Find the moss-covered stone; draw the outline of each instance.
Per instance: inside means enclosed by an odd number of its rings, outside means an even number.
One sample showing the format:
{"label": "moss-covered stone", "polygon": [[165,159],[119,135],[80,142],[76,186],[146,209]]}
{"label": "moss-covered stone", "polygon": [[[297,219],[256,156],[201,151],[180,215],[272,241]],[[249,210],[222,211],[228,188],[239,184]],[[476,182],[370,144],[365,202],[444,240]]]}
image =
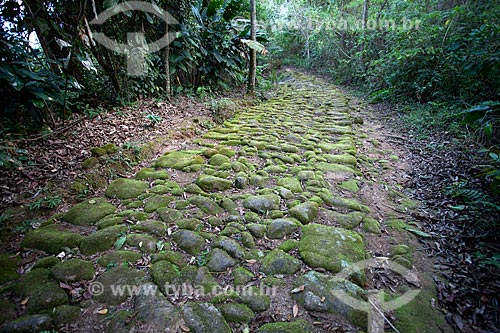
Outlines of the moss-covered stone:
{"label": "moss-covered stone", "polygon": [[78,247],[84,238],[82,235],[67,231],[60,225],[53,224],[47,226],[32,230],[28,232],[23,240],[22,245],[23,248],[28,248],[41,250],[51,254],[59,254],[63,248],[73,248]]}
{"label": "moss-covered stone", "polygon": [[379,234],[381,233],[380,226],[379,222],[374,219],[370,217],[364,217],[363,220],[363,230],[370,233]]}
{"label": "moss-covered stone", "polygon": [[60,260],[54,256],[50,256],[46,257],[43,257],[36,261],[32,268],[32,269],[41,268],[50,268],[60,262]]}
{"label": "moss-covered stone", "polygon": [[207,266],[208,269],[213,272],[223,272],[237,263],[231,256],[229,256],[227,252],[221,249],[216,248],[211,251],[208,259]]}
{"label": "moss-covered stone", "polygon": [[283,251],[285,252],[289,252],[298,248],[299,242],[298,240],[294,239],[287,239],[289,240],[285,240],[278,248]]}
{"label": "moss-covered stone", "polygon": [[159,179],[169,179],[170,177],[169,173],[165,170],[156,170],[152,168],[144,168],[142,169],[136,173],[135,179],[138,180],[143,180],[148,179],[152,180]]}
{"label": "moss-covered stone", "polygon": [[161,260],[163,261],[158,261],[152,264],[151,269],[151,274],[154,282],[160,289],[164,295],[169,295],[175,291],[168,288],[169,285],[177,285],[181,280],[181,273],[180,268],[169,261],[165,260]]}
{"label": "moss-covered stone", "polygon": [[95,167],[99,164],[99,160],[95,157],[92,157],[88,158],[82,162],[82,168],[85,169],[91,169]]}
{"label": "moss-covered stone", "polygon": [[288,235],[289,235],[293,232],[299,228],[299,224],[293,220],[289,219],[276,219],[271,222],[267,227],[267,237],[271,239],[280,239]]}
{"label": "moss-covered stone", "polygon": [[185,152],[178,151],[174,151],[166,154],[157,159],[154,164],[154,167],[159,168],[171,168],[180,170],[186,167],[193,165],[200,164],[204,164],[205,162],[204,158],[200,156]]}
{"label": "moss-covered stone", "polygon": [[250,249],[255,247],[255,240],[251,233],[245,231],[241,233],[241,242],[245,247]]}
{"label": "moss-covered stone", "polygon": [[164,222],[157,221],[153,220],[148,220],[144,221],[140,221],[132,227],[132,230],[143,231],[141,232],[146,232],[149,234],[161,237],[164,237],[166,233],[167,229],[167,228]]}
{"label": "moss-covered stone", "polygon": [[145,272],[123,266],[117,266],[119,267],[114,267],[105,272],[95,280],[102,285],[102,294],[94,295],[94,299],[99,302],[111,305],[117,305],[125,301],[132,295],[127,292],[121,293],[116,293],[114,288],[111,287],[120,285],[125,286],[127,285],[132,287],[140,285],[145,280],[146,276]]}
{"label": "moss-covered stone", "polygon": [[0,311],[0,327],[3,327],[2,326],[5,322],[14,320],[16,317],[16,306],[7,299],[0,299],[0,309],[2,309],[2,311]]}
{"label": "moss-covered stone", "polygon": [[50,271],[44,268],[40,268],[31,271],[21,277],[18,283],[13,288],[14,293],[17,295],[28,299],[26,306],[26,314],[33,314],[45,311],[52,311],[53,308],[68,303],[68,297],[64,290],[60,288],[58,283],[50,279]]}
{"label": "moss-covered stone", "polygon": [[215,166],[219,166],[226,163],[230,163],[230,158],[224,155],[220,154],[215,154],[209,159],[208,164],[211,165]]}
{"label": "moss-covered stone", "polygon": [[50,331],[54,328],[54,324],[52,319],[49,315],[41,314],[35,315],[25,315],[18,318],[12,321],[8,322],[2,326],[2,332],[41,332]]}
{"label": "moss-covered stone", "polygon": [[275,249],[268,253],[262,261],[261,266],[261,271],[268,275],[283,274],[290,275],[296,272],[300,269],[301,261],[293,257],[278,249]]}
{"label": "moss-covered stone", "polygon": [[215,280],[206,266],[197,267],[188,265],[181,270],[181,277],[182,283],[187,284],[196,288],[200,288],[206,293],[210,293],[214,291],[218,284]]}
{"label": "moss-covered stone", "polygon": [[[305,263],[312,267],[322,267],[334,273],[340,272],[351,264],[363,260],[365,256],[364,251],[364,244],[360,235],[355,232],[339,228],[316,224],[309,224],[302,228],[302,237],[299,242],[299,252]],[[359,271],[352,274],[353,278],[358,285],[363,285],[365,277],[363,272]]]}
{"label": "moss-covered stone", "polygon": [[126,244],[137,248],[142,252],[147,253],[152,253],[156,252],[158,239],[152,236],[145,234],[128,234],[126,240]]}
{"label": "moss-covered stone", "polygon": [[320,215],[325,219],[330,222],[334,222],[338,223],[342,227],[346,229],[354,229],[360,224],[364,217],[364,214],[360,212],[353,212],[346,214],[339,213],[331,210],[322,209]]}
{"label": "moss-covered stone", "polygon": [[220,333],[231,333],[231,330],[221,314],[216,307],[208,303],[202,303],[188,302],[183,307],[183,314],[186,325],[192,332],[207,333],[217,332]]}
{"label": "moss-covered stone", "polygon": [[192,255],[198,255],[201,251],[205,244],[205,239],[195,232],[188,230],[179,230],[172,234],[172,238],[177,244],[181,249]]}
{"label": "moss-covered stone", "polygon": [[297,321],[285,322],[280,322],[268,323],[261,326],[255,333],[306,333],[313,332],[313,330],[308,323],[304,320],[295,320]]}
{"label": "moss-covered stone", "polygon": [[356,166],[357,162],[356,158],[350,154],[335,155],[325,154],[322,156],[325,157],[328,162],[331,163],[346,164],[350,165],[354,167]]}
{"label": "moss-covered stone", "polygon": [[319,162],[315,164],[315,168],[318,170],[325,172],[340,173],[347,173],[355,174],[359,173],[352,168],[352,167],[341,164],[330,163],[326,162]]}
{"label": "moss-covered stone", "polygon": [[92,225],[101,219],[115,212],[116,208],[105,199],[103,198],[93,198],[80,203],[72,207],[62,218],[63,221],[76,225],[84,226],[85,225]]}
{"label": "moss-covered stone", "polygon": [[123,223],[125,218],[122,216],[118,216],[111,215],[107,216],[97,222],[96,225],[98,229],[103,229],[112,226],[117,225]]}
{"label": "moss-covered stone", "polygon": [[157,212],[161,220],[167,223],[174,223],[179,220],[183,218],[183,213],[178,210],[170,208],[161,208],[157,210]]}
{"label": "moss-covered stone", "polygon": [[149,185],[148,183],[143,181],[124,178],[120,178],[112,182],[108,187],[105,193],[106,196],[111,198],[126,199],[136,198],[143,193],[148,189]]}
{"label": "moss-covered stone", "polygon": [[213,192],[218,191],[224,191],[228,189],[232,188],[233,185],[232,182],[226,179],[208,175],[200,175],[196,181],[196,183],[199,187],[205,191]]}
{"label": "moss-covered stone", "polygon": [[70,283],[85,280],[92,280],[95,274],[92,262],[79,259],[72,259],[62,262],[60,262],[54,266],[53,266],[51,270],[52,276],[59,281],[66,282]]}
{"label": "moss-covered stone", "polygon": [[262,312],[267,310],[270,306],[270,296],[266,292],[266,288],[262,288],[263,286],[261,285],[261,289],[255,286],[251,286],[245,289],[240,292],[240,301],[247,305],[255,312]]}
{"label": "moss-covered stone", "polygon": [[85,237],[82,241],[80,245],[80,249],[83,254],[89,255],[105,251],[111,248],[119,236],[127,231],[127,226],[121,225],[117,225],[100,230]]}
{"label": "moss-covered stone", "polygon": [[236,286],[241,285],[245,285],[252,280],[254,276],[252,272],[243,267],[237,267],[237,268],[233,270],[232,275],[233,273],[234,285]]}
{"label": "moss-covered stone", "polygon": [[[292,294],[292,297],[302,306],[307,310],[312,311],[332,313],[338,314],[347,319],[357,326],[362,327],[366,327],[366,312],[353,309],[343,300],[341,295],[345,293],[349,296],[356,299],[364,303],[366,295],[363,289],[350,281],[314,271],[308,271],[305,275],[301,276],[294,281],[293,287],[304,287],[303,291]],[[342,294],[335,293],[340,291]]]}
{"label": "moss-covered stone", "polygon": [[221,306],[220,309],[224,317],[228,322],[243,323],[248,323],[252,320],[255,315],[253,311],[247,306],[243,304],[233,303],[228,303]]}
{"label": "moss-covered stone", "polygon": [[277,184],[282,187],[286,188],[295,193],[299,193],[303,192],[302,186],[300,181],[298,178],[292,177],[286,177],[278,180]]}
{"label": "moss-covered stone", "polygon": [[219,154],[224,155],[230,158],[234,156],[236,153],[233,149],[226,147],[221,147],[218,152]]}
{"label": "moss-covered stone", "polygon": [[155,211],[160,208],[166,207],[168,204],[175,200],[175,198],[168,195],[163,195],[157,194],[159,195],[154,195],[148,198],[144,207],[144,211],[147,213],[151,213]]}
{"label": "moss-covered stone", "polygon": [[303,203],[302,203],[293,207],[288,210],[288,213],[293,217],[297,219],[301,222],[305,224],[310,222],[316,218],[318,214],[318,204],[314,202],[308,201]]}
{"label": "moss-covered stone", "polygon": [[21,257],[5,254],[0,254],[0,266],[2,268],[0,272],[0,285],[6,282],[15,280],[20,276],[17,272],[17,266],[20,261]]}
{"label": "moss-covered stone", "polygon": [[81,311],[80,307],[79,306],[69,305],[65,305],[67,304],[56,307],[53,312],[53,318],[55,323],[57,327],[61,327],[77,320],[80,315]]}
{"label": "moss-covered stone", "polygon": [[107,267],[111,265],[116,266],[120,265],[124,263],[134,263],[141,259],[141,254],[133,251],[123,250],[114,251],[98,258],[97,263],[103,267]]}
{"label": "moss-covered stone", "polygon": [[190,197],[188,201],[199,208],[204,212],[211,215],[215,215],[219,214],[223,211],[220,207],[216,202],[209,198],[202,196],[196,195],[191,197]]}
{"label": "moss-covered stone", "polygon": [[92,156],[97,157],[102,156],[108,153],[106,151],[104,148],[100,147],[93,147],[95,148],[91,148],[91,150]]}
{"label": "moss-covered stone", "polygon": [[267,229],[266,225],[254,223],[250,223],[246,225],[247,228],[253,236],[259,238],[263,238],[265,234]]}
{"label": "moss-covered stone", "polygon": [[193,194],[206,195],[206,191],[205,193],[198,185],[191,183],[192,184],[188,184],[184,189],[184,192]]}
{"label": "moss-covered stone", "polygon": [[357,193],[359,190],[359,188],[357,180],[353,179],[350,179],[339,184],[339,187],[344,189],[353,193]]}
{"label": "moss-covered stone", "polygon": [[214,244],[214,246],[222,249],[228,253],[232,257],[237,260],[242,260],[244,257],[244,251],[240,244],[236,241],[233,239],[227,237],[221,236]]}
{"label": "moss-covered stone", "polygon": [[271,194],[266,194],[268,195],[252,196],[244,200],[243,205],[244,207],[253,211],[260,214],[264,214],[268,211],[272,210],[279,209],[280,199],[279,195]]}

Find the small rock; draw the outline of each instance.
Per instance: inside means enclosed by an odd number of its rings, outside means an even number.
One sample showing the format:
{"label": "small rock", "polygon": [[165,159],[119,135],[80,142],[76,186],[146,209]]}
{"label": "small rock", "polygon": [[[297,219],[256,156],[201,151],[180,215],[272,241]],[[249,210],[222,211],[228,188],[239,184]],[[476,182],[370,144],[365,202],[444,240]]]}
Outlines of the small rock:
{"label": "small rock", "polygon": [[244,258],[244,252],[242,248],[238,242],[230,238],[226,237],[221,237],[220,240],[215,243],[215,246],[220,248],[222,249],[232,256],[234,259],[241,260]]}
{"label": "small rock", "polygon": [[296,272],[300,269],[301,261],[298,259],[293,257],[278,249],[275,249],[268,253],[262,261],[261,267],[261,271],[268,275],[283,274],[291,275]]}
{"label": "small rock", "polygon": [[54,325],[51,317],[47,315],[27,315],[19,318],[13,321],[7,323],[0,327],[0,331],[7,333],[21,333],[19,332],[28,333],[34,333],[44,331],[52,331]]}
{"label": "small rock", "polygon": [[304,223],[308,223],[315,219],[317,217],[318,211],[318,204],[314,202],[308,201],[301,204],[297,205],[293,207],[288,210],[288,213],[295,218],[297,218],[300,222]]}
{"label": "small rock", "polygon": [[280,239],[293,232],[298,229],[297,223],[291,220],[287,219],[276,219],[271,222],[267,227],[267,237],[271,239]]}
{"label": "small rock", "polygon": [[149,185],[148,183],[143,181],[135,180],[125,178],[121,178],[112,182],[108,187],[105,193],[107,197],[111,198],[126,199],[136,198],[143,193],[148,189]]}
{"label": "small rock", "polygon": [[267,211],[279,209],[280,197],[274,194],[266,194],[268,195],[252,196],[243,201],[243,205],[244,207],[253,211],[260,214],[265,214]]}
{"label": "small rock", "polygon": [[268,288],[260,288],[253,286],[251,286],[240,293],[240,297],[241,301],[250,307],[253,311],[258,312],[262,312],[267,310],[270,306],[270,295],[265,294],[264,291]]}
{"label": "small rock", "polygon": [[221,314],[216,307],[208,303],[202,303],[188,302],[183,307],[183,314],[186,325],[192,332],[199,333],[231,333],[231,330]]}
{"label": "small rock", "polygon": [[81,226],[92,225],[104,217],[111,214],[115,212],[116,208],[114,206],[107,202],[107,200],[103,198],[93,198],[80,203],[72,207],[62,218],[63,221],[67,222],[72,224]]}
{"label": "small rock", "polygon": [[205,191],[213,192],[216,191],[224,191],[228,189],[232,188],[233,185],[232,182],[226,179],[208,175],[200,175],[196,181],[196,183],[199,187]]}
{"label": "small rock", "polygon": [[134,307],[137,312],[137,319],[142,322],[150,326],[155,332],[174,332],[181,318],[181,312],[179,308],[170,303],[166,297],[158,293],[150,292],[156,290],[156,285],[151,283],[147,283],[140,286],[139,291],[135,296],[134,303]]}
{"label": "small rock", "polygon": [[114,244],[119,235],[127,231],[127,226],[121,225],[116,225],[118,226],[113,226],[100,230],[85,237],[81,243],[80,248],[81,252],[86,255],[91,255],[96,253],[105,251],[111,248]]}
{"label": "small rock", "polygon": [[221,213],[222,211],[221,207],[214,201],[210,198],[205,197],[198,195],[196,195],[189,198],[189,203],[193,204],[199,208],[204,212],[211,215],[216,215]]}
{"label": "small rock", "polygon": [[179,230],[172,234],[172,238],[177,244],[181,249],[192,255],[198,255],[201,251],[205,243],[205,239],[199,235],[195,232],[188,230]]}
{"label": "small rock", "polygon": [[162,168],[171,168],[179,170],[192,165],[202,164],[206,163],[203,157],[191,154],[186,152],[175,151],[167,153],[156,160],[153,167]]}
{"label": "small rock", "polygon": [[277,184],[282,187],[286,188],[295,193],[299,193],[303,192],[302,186],[300,180],[294,177],[288,177],[286,178],[282,178],[278,180]]}
{"label": "small rock", "polygon": [[236,261],[228,255],[226,251],[216,248],[211,251],[210,256],[208,260],[207,267],[210,271],[215,272],[223,272],[236,264]]}
{"label": "small rock", "polygon": [[137,270],[133,268],[122,266],[117,267],[114,267],[100,275],[96,280],[102,287],[102,292],[93,296],[96,301],[106,304],[113,305],[117,305],[125,301],[131,296],[132,290],[124,290],[124,293],[116,293],[115,286],[129,286],[131,287],[140,285],[146,276],[145,272]]}
{"label": "small rock", "polygon": [[220,309],[225,319],[230,322],[241,323],[248,323],[252,320],[255,315],[253,311],[247,306],[243,304],[233,303],[229,303],[221,306]]}
{"label": "small rock", "polygon": [[254,276],[253,273],[252,273],[243,267],[237,267],[237,268],[233,270],[234,285],[236,286],[240,285],[244,285],[251,281]]}
{"label": "small rock", "polygon": [[224,155],[219,154],[215,154],[209,159],[208,164],[215,166],[219,166],[225,163],[230,163],[230,158]]}
{"label": "small rock", "polygon": [[59,281],[66,282],[70,283],[85,280],[92,280],[95,274],[95,271],[91,262],[80,259],[72,259],[59,263],[52,267],[51,272],[54,277]]}

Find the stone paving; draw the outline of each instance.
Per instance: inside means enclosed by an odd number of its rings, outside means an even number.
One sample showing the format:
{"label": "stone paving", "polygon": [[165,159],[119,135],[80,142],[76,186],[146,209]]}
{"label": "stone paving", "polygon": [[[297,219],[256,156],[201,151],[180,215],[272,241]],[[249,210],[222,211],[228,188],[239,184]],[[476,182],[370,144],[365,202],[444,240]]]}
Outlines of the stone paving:
{"label": "stone paving", "polygon": [[[34,251],[41,256],[26,274],[19,277],[16,271],[20,259],[7,255],[1,256],[3,270],[1,283],[13,281],[2,289],[2,332],[57,330],[64,332],[281,332],[319,332],[334,331],[331,327],[342,327],[342,333],[367,329],[366,313],[352,309],[332,294],[332,290],[339,290],[363,302],[367,300],[365,271],[354,269],[349,280],[340,280],[335,274],[366,258],[367,252],[365,235],[380,233],[380,223],[371,216],[370,208],[356,195],[361,175],[358,165],[353,127],[357,119],[351,116],[347,98],[332,86],[319,79],[294,72],[281,82],[275,97],[257,106],[251,107],[193,141],[187,149],[169,152],[157,159],[151,167],[141,170],[133,178],[113,180],[102,197],[88,199],[43,223],[41,227],[28,233],[22,242],[22,251]],[[401,257],[408,256],[408,250],[401,246]],[[411,252],[407,261],[411,267]]]}

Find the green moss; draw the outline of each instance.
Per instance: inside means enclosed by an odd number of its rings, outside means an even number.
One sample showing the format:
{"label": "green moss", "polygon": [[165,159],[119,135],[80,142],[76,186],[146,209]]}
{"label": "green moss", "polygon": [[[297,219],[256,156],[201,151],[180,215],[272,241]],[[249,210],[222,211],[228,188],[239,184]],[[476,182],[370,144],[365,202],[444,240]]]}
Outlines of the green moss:
{"label": "green moss", "polygon": [[112,226],[120,224],[124,221],[124,217],[116,216],[108,216],[110,217],[106,217],[98,221],[96,224],[98,228],[99,229],[103,229]]}
{"label": "green moss", "polygon": [[205,191],[213,192],[216,191],[223,191],[231,188],[233,184],[229,180],[217,177],[206,175],[200,175],[196,181],[196,183],[199,187]]}
{"label": "green moss", "polygon": [[268,195],[252,196],[244,200],[243,205],[244,207],[253,211],[260,214],[263,214],[271,210],[279,210],[280,198],[277,194],[266,194]]}
{"label": "green moss", "polygon": [[[340,272],[351,264],[362,260],[365,258],[363,241],[361,237],[358,233],[344,229],[316,224],[310,224],[302,227],[302,237],[299,242],[299,252],[305,263],[312,267],[322,267],[334,273]],[[355,280],[361,286],[364,282],[364,274],[361,272],[352,275]]]}
{"label": "green moss", "polygon": [[63,221],[73,224],[82,226],[87,225],[92,225],[101,219],[115,212],[116,208],[112,204],[108,203],[106,199],[102,198],[94,198],[80,203],[72,207],[62,218]]}
{"label": "green moss", "polygon": [[298,240],[294,239],[287,239],[289,240],[285,240],[278,248],[285,252],[289,252],[298,248],[299,242]]}
{"label": "green moss", "polygon": [[62,305],[57,307],[56,307],[53,312],[53,318],[55,323],[57,327],[62,327],[60,326],[66,325],[73,322],[77,320],[80,315],[81,311],[79,306],[69,305]]}
{"label": "green moss", "polygon": [[379,234],[381,233],[380,226],[379,222],[374,219],[370,217],[364,217],[363,222],[363,230],[370,233]]}
{"label": "green moss", "polygon": [[17,256],[5,254],[0,254],[0,267],[2,267],[0,274],[0,285],[6,282],[15,280],[20,276],[17,272],[17,266],[19,263],[21,258]]}
{"label": "green moss", "polygon": [[65,248],[73,248],[78,247],[84,238],[82,235],[75,233],[66,231],[63,226],[52,224],[42,228],[35,229],[27,233],[22,243],[22,247],[41,250],[51,254],[58,254]]}
{"label": "green moss", "polygon": [[323,171],[323,172],[346,173],[358,174],[359,172],[355,171],[354,169],[350,167],[345,165],[332,163],[323,162],[319,162],[314,165],[316,169]]}
{"label": "green moss", "polygon": [[126,244],[130,246],[138,248],[141,252],[148,253],[153,253],[157,251],[157,245],[158,239],[152,236],[145,234],[128,234],[126,240]]}
{"label": "green moss", "polygon": [[145,212],[150,213],[151,213],[161,208],[165,207],[173,201],[175,200],[174,197],[169,196],[165,195],[153,195],[147,199],[144,209]]}
{"label": "green moss", "polygon": [[261,266],[261,271],[268,275],[283,274],[289,275],[294,273],[300,269],[301,261],[293,257],[278,249],[275,249],[268,253],[262,261]]}
{"label": "green moss", "polygon": [[91,169],[95,167],[99,164],[99,160],[95,157],[90,157],[82,162],[82,168],[87,169]]}
{"label": "green moss", "polygon": [[299,193],[303,192],[303,191],[301,183],[298,178],[292,177],[287,177],[279,179],[277,183],[278,185],[288,189],[295,193]]}
{"label": "green moss", "polygon": [[112,264],[116,265],[120,265],[124,263],[134,263],[141,259],[141,254],[133,251],[123,250],[119,251],[114,251],[98,258],[97,262],[100,266],[105,267]]}
{"label": "green moss", "polygon": [[107,197],[113,198],[126,199],[136,198],[143,193],[148,189],[149,185],[148,183],[143,181],[135,180],[125,178],[121,178],[112,182],[108,187],[105,193]]}
{"label": "green moss", "polygon": [[71,259],[66,261],[58,263],[52,267],[51,272],[55,279],[59,281],[66,282],[71,282],[69,283],[85,280],[92,280],[95,274],[92,262],[87,261],[80,259]]}
{"label": "green moss", "polygon": [[237,268],[233,270],[232,274],[233,274],[234,281],[234,285],[236,286],[241,285],[245,285],[252,280],[254,276],[253,273],[243,267],[237,267]]}
{"label": "green moss", "polygon": [[226,147],[221,147],[218,152],[219,154],[224,155],[230,158],[234,156],[236,153],[233,149]]}
{"label": "green moss", "polygon": [[225,319],[230,322],[241,323],[248,323],[252,320],[255,315],[253,311],[247,306],[243,304],[233,303],[229,303],[221,306],[220,309]]}
{"label": "green moss", "polygon": [[174,151],[176,152],[171,152],[164,155],[159,158],[155,161],[154,167],[159,168],[171,168],[180,170],[186,167],[197,164],[203,164],[206,162],[202,156],[195,155],[191,153],[185,152],[180,152]]}
{"label": "green moss", "polygon": [[394,323],[395,327],[401,332],[411,332],[430,333],[443,331],[443,328],[451,332],[451,329],[446,322],[444,316],[437,307],[433,307],[432,305],[437,297],[436,293],[432,290],[427,289],[423,289],[411,302],[395,310],[396,321]]}
{"label": "green moss", "polygon": [[91,148],[91,152],[93,156],[98,157],[107,154],[106,150],[104,148],[98,147],[93,147],[95,148]]}
{"label": "green moss", "polygon": [[285,322],[280,322],[268,323],[261,326],[255,333],[306,333],[313,332],[312,328],[309,325],[305,320],[295,320],[297,321]]}
{"label": "green moss", "polygon": [[32,269],[41,268],[50,268],[60,262],[60,260],[54,256],[47,256],[49,257],[45,257],[38,259],[34,265],[33,265]]}
{"label": "green moss", "polygon": [[349,164],[350,165],[354,167],[356,166],[357,162],[356,158],[353,156],[349,154],[335,155],[334,155],[327,154],[323,155],[329,163]]}
{"label": "green moss", "polygon": [[215,166],[219,166],[223,164],[230,163],[230,158],[224,155],[219,154],[215,154],[209,159],[208,164],[211,165]]}
{"label": "green moss", "polygon": [[307,202],[302,203],[293,207],[288,210],[288,213],[293,217],[297,219],[301,222],[304,223],[308,223],[315,219],[317,217],[318,211],[318,204],[314,202],[307,201]]}
{"label": "green moss", "polygon": [[220,214],[222,211],[221,207],[214,201],[212,199],[205,197],[197,195],[190,197],[188,201],[199,208],[204,212],[207,214],[214,215]]}
{"label": "green moss", "polygon": [[359,188],[357,180],[353,179],[347,181],[345,181],[340,184],[339,183],[339,187],[347,190],[351,192],[356,193],[359,191]]}
{"label": "green moss", "polygon": [[106,151],[107,154],[113,154],[118,151],[118,147],[116,145],[112,143],[109,143],[101,147]]}
{"label": "green moss", "polygon": [[161,179],[168,179],[171,177],[170,176],[166,170],[156,170],[152,168],[144,168],[137,172],[135,179],[137,180],[152,179],[150,180]]}
{"label": "green moss", "polygon": [[85,237],[81,243],[80,247],[82,254],[89,255],[105,251],[111,248],[115,242],[119,235],[127,231],[127,226],[120,225],[116,225],[100,230]]}
{"label": "green moss", "polygon": [[148,220],[144,221],[140,221],[130,228],[133,230],[145,232],[149,233],[149,234],[161,237],[164,237],[167,230],[165,223],[159,221],[151,220]]}

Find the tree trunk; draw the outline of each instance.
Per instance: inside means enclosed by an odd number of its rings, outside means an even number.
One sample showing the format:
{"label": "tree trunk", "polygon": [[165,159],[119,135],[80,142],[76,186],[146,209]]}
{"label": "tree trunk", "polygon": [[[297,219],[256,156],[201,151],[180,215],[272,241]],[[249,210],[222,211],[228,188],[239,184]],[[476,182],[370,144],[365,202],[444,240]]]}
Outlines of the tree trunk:
{"label": "tree trunk", "polygon": [[[249,61],[248,85],[248,93],[252,95],[255,93],[256,81],[256,60],[257,56],[255,48],[250,48]],[[256,5],[255,0],[250,0],[251,25],[250,39],[255,42],[256,40]]]}
{"label": "tree trunk", "polygon": [[[164,50],[164,63],[165,69],[166,81],[165,88],[167,96],[169,99],[171,96],[171,77],[169,61],[170,46],[167,44]],[[165,23],[165,33],[167,37],[169,32],[168,29],[168,23]]]}
{"label": "tree trunk", "polygon": [[368,0],[364,0],[363,17],[363,30],[365,31],[367,28],[367,24],[368,20],[369,12],[370,1]]}

